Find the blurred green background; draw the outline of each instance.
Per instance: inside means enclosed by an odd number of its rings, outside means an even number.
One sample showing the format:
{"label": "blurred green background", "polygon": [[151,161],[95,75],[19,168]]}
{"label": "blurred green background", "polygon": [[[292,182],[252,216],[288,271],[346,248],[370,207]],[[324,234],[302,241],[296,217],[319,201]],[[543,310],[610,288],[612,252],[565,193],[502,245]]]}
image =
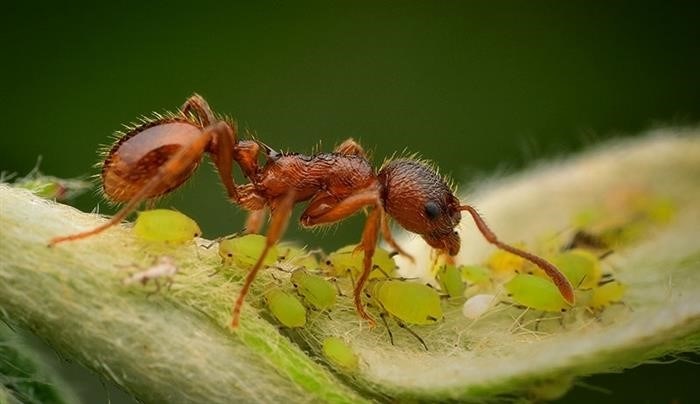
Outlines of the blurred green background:
{"label": "blurred green background", "polygon": [[[216,111],[232,115],[272,147],[307,152],[320,142],[325,150],[352,136],[372,151],[378,165],[386,155],[406,149],[434,160],[460,183],[499,172],[511,172],[539,159],[568,154],[611,136],[631,136],[660,125],[696,124],[700,119],[700,2],[559,2],[350,1],[346,2],[164,3],[43,4],[5,5],[2,28],[3,132],[0,136],[0,170],[24,174],[34,166],[38,154],[43,156],[42,171],[67,178],[93,174],[96,151],[120,125],[151,111],[177,108],[193,91],[204,95]],[[612,391],[607,394],[579,387],[566,398],[566,402],[618,402],[625,399],[637,402],[688,402],[700,396],[691,392],[691,381],[700,376],[699,366],[683,363],[664,366],[647,366],[619,375],[596,376],[585,382]],[[162,206],[174,206],[197,219],[208,238],[240,230],[245,215],[225,199],[213,171],[205,166],[185,188],[163,201]],[[326,232],[302,232],[291,225],[288,237],[330,249],[359,240],[362,218],[354,218]],[[75,203],[81,210],[92,210],[101,200],[88,194]],[[124,402],[126,396],[115,393],[112,402]],[[94,397],[106,398],[98,383]],[[102,202],[101,212],[112,211]]]}

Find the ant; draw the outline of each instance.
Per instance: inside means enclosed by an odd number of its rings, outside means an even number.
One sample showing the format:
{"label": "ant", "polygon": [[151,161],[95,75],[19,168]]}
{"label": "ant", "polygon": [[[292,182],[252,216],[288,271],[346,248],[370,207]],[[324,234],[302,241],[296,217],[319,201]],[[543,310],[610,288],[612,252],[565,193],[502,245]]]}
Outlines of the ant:
{"label": "ant", "polygon": [[[216,116],[202,96],[195,94],[186,101],[177,114],[161,115],[125,132],[106,154],[101,173],[104,194],[108,199],[125,204],[109,221],[91,230],[52,239],[50,245],[91,237],[119,223],[143,202],[151,202],[181,186],[197,168],[203,155],[207,152],[213,161],[230,200],[250,212],[245,225],[247,233],[259,233],[268,209],[271,217],[264,248],[247,277],[232,310],[232,327],[237,328],[243,302],[268,252],[282,238],[294,204],[309,201],[300,218],[301,226],[308,227],[330,224],[344,219],[364,209],[369,209],[358,250],[364,251],[363,271],[354,287],[354,304],[359,315],[373,326],[374,321],[366,311],[362,301],[362,293],[372,268],[372,261],[380,230],[384,239],[400,254],[412,259],[394,240],[389,228],[387,215],[407,230],[420,235],[430,246],[452,257],[460,251],[460,237],[454,229],[460,222],[462,210],[468,212],[487,241],[502,249],[527,259],[544,270],[554,282],[565,299],[573,304],[574,298],[572,286],[556,267],[542,258],[514,247],[499,240],[472,206],[462,204],[436,170],[424,163],[410,158],[396,159],[385,164],[376,173],[363,148],[351,138],[338,145],[333,152],[308,156],[296,153],[279,153],[260,141],[238,139],[236,122]],[[250,183],[236,186],[231,173],[234,161]],[[262,167],[257,161],[263,152],[267,160]]]}

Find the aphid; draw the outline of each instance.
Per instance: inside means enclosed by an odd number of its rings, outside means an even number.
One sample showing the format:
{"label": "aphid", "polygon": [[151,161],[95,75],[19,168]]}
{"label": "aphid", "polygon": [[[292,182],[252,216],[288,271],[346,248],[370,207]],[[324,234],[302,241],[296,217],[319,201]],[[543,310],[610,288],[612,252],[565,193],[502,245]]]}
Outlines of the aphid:
{"label": "aphid", "polygon": [[485,313],[492,307],[494,306],[497,301],[495,295],[489,294],[478,294],[473,296],[466,300],[461,311],[466,318],[474,320],[480,317]]}
{"label": "aphid", "polygon": [[265,299],[268,309],[277,320],[283,325],[290,328],[296,328],[305,326],[306,322],[306,309],[300,301],[294,296],[278,288],[274,288],[265,293]]}
{"label": "aphid", "polygon": [[[363,270],[363,255],[358,249],[358,245],[347,245],[327,255],[323,266],[324,272],[331,276],[341,277],[350,276],[355,279],[361,275]],[[367,279],[386,278],[390,278],[395,276],[397,267],[390,253],[381,248],[376,248],[372,260],[372,269]]]}
{"label": "aphid", "polygon": [[13,184],[14,187],[26,189],[38,196],[47,199],[55,200],[59,202],[63,202],[71,200],[84,193],[93,186],[90,182],[77,178],[68,179],[45,175],[40,171],[41,157],[39,157],[35,166],[26,176],[18,178]]}
{"label": "aphid", "polygon": [[[361,146],[351,139],[346,140],[332,152],[307,156],[295,153],[279,153],[261,142],[238,139],[235,124],[230,120],[217,118],[202,97],[194,94],[183,106],[178,114],[160,115],[128,130],[107,153],[102,169],[102,178],[105,195],[115,202],[125,202],[125,206],[105,224],[87,231],[51,240],[50,245],[92,236],[118,223],[144,201],[153,200],[174,190],[184,183],[198,166],[203,154],[210,153],[230,200],[250,213],[246,226],[247,232],[258,233],[268,210],[272,213],[264,249],[248,274],[232,310],[232,327],[237,327],[243,302],[270,249],[281,239],[295,203],[309,202],[300,219],[302,226],[311,227],[335,223],[361,211],[368,212],[359,248],[363,252],[362,269],[354,288],[354,304],[359,315],[374,325],[373,319],[365,312],[362,294],[372,269],[372,261],[380,232],[387,243],[400,254],[408,256],[393,239],[388,222],[391,217],[406,230],[418,234],[431,246],[442,254],[457,255],[461,244],[459,235],[454,229],[461,220],[463,211],[468,212],[487,241],[502,249],[527,259],[543,269],[552,279],[568,302],[574,301],[573,289],[564,276],[546,260],[500,241],[473,207],[461,203],[445,180],[427,163],[411,158],[393,159],[375,171]],[[235,161],[249,182],[237,187],[233,180],[232,166]],[[258,157],[263,153],[267,160],[263,166],[258,166]]]}
{"label": "aphid", "polygon": [[579,249],[574,249],[559,254],[553,257],[552,261],[567,278],[575,288],[585,290],[590,289],[597,285],[601,278],[602,272],[599,258],[593,254],[587,251]]}
{"label": "aphid", "polygon": [[278,245],[277,248],[278,253],[277,260],[278,264],[283,264],[288,267],[293,268],[302,268],[310,270],[315,270],[319,268],[319,263],[314,253],[298,247],[287,245]]}
{"label": "aphid", "polygon": [[588,231],[582,230],[577,230],[571,239],[562,249],[563,250],[579,249],[600,250],[607,250],[610,248],[608,244],[603,241],[600,236]]}
{"label": "aphid", "polygon": [[470,284],[483,285],[491,282],[491,270],[488,268],[482,266],[470,265],[460,266],[461,273],[462,279]]}
{"label": "aphid", "polygon": [[151,266],[141,271],[134,273],[123,279],[123,283],[127,285],[135,283],[140,283],[145,286],[149,281],[153,281],[156,286],[156,290],[152,293],[155,293],[159,291],[161,287],[159,280],[162,278],[169,289],[173,284],[174,278],[178,270],[173,258],[169,256],[162,256],[157,258]]}
{"label": "aphid", "polygon": [[510,297],[518,304],[536,310],[546,312],[560,312],[565,311],[570,308],[570,304],[563,298],[554,284],[550,280],[535,275],[527,274],[517,274],[509,281],[504,286],[508,292]]}
{"label": "aphid", "polygon": [[464,293],[466,286],[462,279],[462,273],[460,269],[453,265],[443,265],[438,271],[437,278],[442,290],[448,294],[451,299],[460,298],[464,297]]}
{"label": "aphid", "polygon": [[[249,234],[244,236],[221,240],[219,243],[219,255],[224,263],[229,264],[233,263],[237,266],[247,268],[255,265],[262,253],[266,247],[266,237],[256,234]],[[267,266],[273,265],[278,258],[278,250],[273,246],[268,251],[262,265]]]}
{"label": "aphid", "polygon": [[394,317],[408,324],[421,325],[428,325],[433,324],[441,320],[443,316],[439,293],[434,289],[426,285],[419,283],[400,280],[380,280],[372,283],[369,288],[368,292],[379,307]]}
{"label": "aphid", "polygon": [[521,256],[505,250],[495,250],[489,257],[487,261],[487,265],[493,272],[496,276],[508,279],[514,274],[522,271],[527,261]]}
{"label": "aphid", "polygon": [[335,304],[337,296],[336,289],[329,281],[322,277],[308,272],[302,269],[298,269],[293,272],[291,276],[291,281],[299,293],[303,298],[303,300],[318,310],[325,310],[331,307]]}
{"label": "aphid", "polygon": [[327,360],[336,366],[346,371],[353,371],[358,368],[359,360],[357,354],[353,351],[351,346],[342,339],[337,337],[328,337],[323,341],[322,348],[323,353]]}
{"label": "aphid", "polygon": [[421,342],[427,351],[427,346],[421,337],[407,327],[408,324],[417,325],[427,325],[434,324],[443,319],[443,313],[440,300],[440,296],[436,290],[424,284],[399,280],[379,280],[373,282],[367,290],[368,294],[382,312],[381,317],[387,327],[391,342],[393,345],[393,336],[384,318],[387,314],[396,320],[397,324],[408,331]]}
{"label": "aphid", "polygon": [[174,210],[162,209],[156,209],[139,212],[133,227],[134,234],[141,240],[152,242],[162,242],[180,244],[190,241],[201,235],[201,231],[197,223],[192,219],[180,212]]}
{"label": "aphid", "polygon": [[594,288],[592,292],[591,298],[587,305],[593,309],[601,309],[614,303],[621,302],[627,287],[618,281],[610,281]]}

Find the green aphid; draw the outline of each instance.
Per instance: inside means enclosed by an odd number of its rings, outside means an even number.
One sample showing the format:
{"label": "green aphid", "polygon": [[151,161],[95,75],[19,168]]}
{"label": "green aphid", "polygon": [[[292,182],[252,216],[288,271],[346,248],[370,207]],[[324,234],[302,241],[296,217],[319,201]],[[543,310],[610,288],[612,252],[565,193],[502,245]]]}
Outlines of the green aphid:
{"label": "green aphid", "polygon": [[510,296],[517,304],[536,310],[548,312],[557,312],[566,311],[570,306],[563,298],[555,285],[550,280],[535,275],[525,274],[517,274],[509,281],[504,285]]}
{"label": "green aphid", "polygon": [[402,322],[407,324],[426,325],[434,324],[443,318],[443,313],[439,294],[436,290],[426,285],[418,283],[399,280],[379,280],[370,285],[369,292],[374,302],[385,312]]}
{"label": "green aphid", "polygon": [[291,283],[296,287],[297,291],[303,298],[303,300],[318,310],[325,310],[331,307],[335,304],[337,296],[336,289],[327,279],[317,275],[309,273],[302,269],[298,269],[291,274]]}
{"label": "green aphid", "polygon": [[[357,245],[348,245],[337,250],[327,256],[323,266],[324,272],[331,276],[342,277],[351,276],[356,280],[363,271],[363,259],[364,255],[361,250],[356,251]],[[391,255],[385,249],[377,248],[373,256],[373,269],[370,274],[369,279],[392,277],[395,275],[397,267]]]}
{"label": "green aphid", "polygon": [[460,266],[462,280],[470,284],[474,284],[479,285],[486,284],[491,282],[491,271],[489,268],[482,266],[476,266],[471,265],[467,266]]}
{"label": "green aphid", "polygon": [[588,304],[589,307],[595,309],[601,309],[611,304],[621,302],[627,287],[618,281],[611,281],[593,289],[591,298]]}
{"label": "green aphid", "polygon": [[156,209],[139,212],[133,227],[134,234],[142,240],[152,242],[161,242],[179,244],[191,241],[202,234],[198,225],[195,221],[184,214],[175,210],[161,209]]}
{"label": "green aphid", "polygon": [[268,291],[265,295],[265,300],[269,310],[276,319],[283,325],[290,328],[294,328],[303,327],[306,323],[306,309],[300,301],[293,295],[277,288]]}
{"label": "green aphid", "polygon": [[25,177],[17,180],[13,185],[18,188],[26,189],[38,196],[47,199],[55,200],[61,202],[72,200],[92,187],[90,182],[79,179],[67,179],[42,175],[40,172],[30,173],[27,177]]}
{"label": "green aphid", "polygon": [[314,254],[307,251],[303,248],[282,244],[277,247],[278,253],[278,261],[287,265],[293,268],[304,268],[310,270],[315,270],[319,268],[319,264],[317,259]]}
{"label": "green aphid", "polygon": [[439,282],[442,291],[447,293],[451,299],[464,297],[466,286],[462,278],[461,269],[453,265],[445,265],[438,270],[437,277],[437,281]]}
{"label": "green aphid", "polygon": [[327,360],[336,366],[346,371],[355,371],[358,367],[359,359],[350,346],[343,339],[336,337],[328,337],[323,342],[322,347],[323,353]]}
{"label": "green aphid", "polygon": [[[223,240],[219,242],[219,254],[225,264],[233,264],[240,267],[249,267],[254,265],[259,258],[266,244],[266,240],[265,236],[254,234],[250,234],[242,236]],[[269,250],[263,264],[265,266],[271,266],[278,260],[278,250],[276,246],[272,246]]]}
{"label": "green aphid", "polygon": [[587,290],[596,286],[601,279],[602,273],[599,257],[587,251],[579,249],[574,249],[559,254],[553,257],[551,261],[566,277],[569,281],[576,289]]}

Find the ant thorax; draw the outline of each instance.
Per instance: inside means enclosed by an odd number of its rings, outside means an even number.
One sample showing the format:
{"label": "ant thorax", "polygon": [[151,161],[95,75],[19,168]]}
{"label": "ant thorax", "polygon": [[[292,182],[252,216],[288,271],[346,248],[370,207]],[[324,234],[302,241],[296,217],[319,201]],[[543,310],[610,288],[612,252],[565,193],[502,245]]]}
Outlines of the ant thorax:
{"label": "ant thorax", "polygon": [[333,153],[321,153],[310,156],[293,153],[288,153],[270,158],[257,177],[257,190],[267,198],[272,199],[282,197],[290,191],[290,184],[293,184],[295,195],[294,200],[298,202],[307,200],[321,193],[332,195],[338,200],[344,198],[360,189],[376,186],[376,177],[368,160],[362,156]]}

